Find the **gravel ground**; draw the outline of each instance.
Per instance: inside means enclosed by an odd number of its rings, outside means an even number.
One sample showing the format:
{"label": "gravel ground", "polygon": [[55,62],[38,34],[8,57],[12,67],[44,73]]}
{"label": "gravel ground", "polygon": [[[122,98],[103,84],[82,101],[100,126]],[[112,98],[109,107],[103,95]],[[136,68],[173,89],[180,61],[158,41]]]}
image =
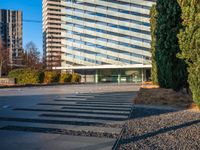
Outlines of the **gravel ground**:
{"label": "gravel ground", "polygon": [[136,107],[133,112],[130,120],[126,123],[122,137],[119,143],[118,149],[123,150],[133,149],[154,150],[167,150],[171,149],[184,150],[200,150],[200,113],[183,110],[169,110],[154,108],[144,108]]}

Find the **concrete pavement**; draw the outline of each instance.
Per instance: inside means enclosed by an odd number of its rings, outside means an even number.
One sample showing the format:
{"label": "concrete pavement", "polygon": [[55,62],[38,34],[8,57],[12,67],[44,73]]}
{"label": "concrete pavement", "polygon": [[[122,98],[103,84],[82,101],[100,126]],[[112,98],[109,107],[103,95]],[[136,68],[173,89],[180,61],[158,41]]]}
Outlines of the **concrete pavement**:
{"label": "concrete pavement", "polygon": [[1,150],[10,150],[15,149],[24,150],[52,150],[96,150],[94,149],[103,150],[111,149],[121,131],[121,128],[125,122],[129,115],[132,107],[132,101],[139,86],[128,84],[107,84],[93,85],[68,85],[64,86],[42,87],[23,88],[17,89],[0,89],[0,144]]}

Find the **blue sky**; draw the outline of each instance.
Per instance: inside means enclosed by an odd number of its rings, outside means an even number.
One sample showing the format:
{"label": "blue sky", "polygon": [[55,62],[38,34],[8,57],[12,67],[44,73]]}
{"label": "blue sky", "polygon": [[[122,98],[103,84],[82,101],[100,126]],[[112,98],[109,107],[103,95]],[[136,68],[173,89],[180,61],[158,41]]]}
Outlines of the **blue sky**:
{"label": "blue sky", "polygon": [[[4,9],[19,10],[23,11],[23,19],[26,20],[35,20],[42,21],[42,4],[42,0],[0,0],[0,9]],[[42,53],[43,49],[42,48],[42,22],[41,23],[23,22],[23,45],[25,46],[27,42],[32,41],[37,45],[38,50]]]}

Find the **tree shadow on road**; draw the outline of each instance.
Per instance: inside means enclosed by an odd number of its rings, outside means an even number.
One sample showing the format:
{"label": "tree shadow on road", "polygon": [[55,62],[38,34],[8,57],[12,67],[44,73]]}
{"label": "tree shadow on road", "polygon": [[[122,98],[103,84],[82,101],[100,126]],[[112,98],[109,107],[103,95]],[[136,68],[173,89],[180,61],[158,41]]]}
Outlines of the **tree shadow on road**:
{"label": "tree shadow on road", "polygon": [[141,107],[137,106],[135,107],[134,107],[130,116],[130,119],[134,119],[147,117],[152,116],[157,116],[162,114],[171,113],[178,111],[180,110],[170,108],[168,109],[164,108],[166,109],[158,108],[147,107],[149,106],[145,107]]}
{"label": "tree shadow on road", "polygon": [[135,142],[149,138],[157,135],[165,133],[176,130],[190,126],[197,124],[199,124],[200,122],[200,120],[195,120],[193,121],[187,122],[179,125],[167,127],[166,128],[162,128],[156,131],[147,133],[139,136],[134,136],[129,138],[123,139],[120,141],[120,144],[126,144],[131,142]]}

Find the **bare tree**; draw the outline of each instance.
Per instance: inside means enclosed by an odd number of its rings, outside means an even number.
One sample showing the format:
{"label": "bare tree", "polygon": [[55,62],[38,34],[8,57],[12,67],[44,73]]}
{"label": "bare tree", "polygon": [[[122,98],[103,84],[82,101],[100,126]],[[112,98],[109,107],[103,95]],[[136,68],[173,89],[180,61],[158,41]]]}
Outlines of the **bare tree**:
{"label": "bare tree", "polygon": [[37,69],[41,69],[43,65],[40,55],[40,53],[37,48],[35,43],[31,41],[32,42],[29,42],[26,44],[24,53],[23,58],[23,64],[28,67],[30,68]]}
{"label": "bare tree", "polygon": [[2,74],[7,74],[8,72],[9,67],[8,69],[9,62],[9,49],[5,47],[5,46],[1,39],[0,40],[0,76],[1,78]]}

